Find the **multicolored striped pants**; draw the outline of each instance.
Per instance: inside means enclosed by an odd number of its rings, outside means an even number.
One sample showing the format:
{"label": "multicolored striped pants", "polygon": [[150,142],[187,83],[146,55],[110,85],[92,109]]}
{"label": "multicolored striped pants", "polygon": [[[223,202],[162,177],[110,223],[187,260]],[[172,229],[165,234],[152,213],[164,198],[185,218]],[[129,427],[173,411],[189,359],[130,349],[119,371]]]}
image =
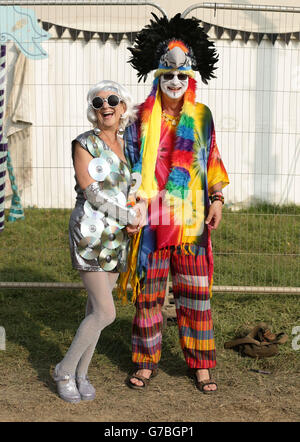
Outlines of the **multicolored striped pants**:
{"label": "multicolored striped pants", "polygon": [[132,359],[138,368],[156,369],[161,356],[163,316],[161,311],[164,301],[169,271],[171,271],[173,292],[175,303],[180,342],[187,365],[191,368],[213,368],[216,364],[215,346],[211,313],[208,280],[208,266],[205,248],[195,245],[170,247],[156,251],[149,255],[149,265],[143,288],[137,297],[136,304],[136,313],[133,321],[132,338]]}

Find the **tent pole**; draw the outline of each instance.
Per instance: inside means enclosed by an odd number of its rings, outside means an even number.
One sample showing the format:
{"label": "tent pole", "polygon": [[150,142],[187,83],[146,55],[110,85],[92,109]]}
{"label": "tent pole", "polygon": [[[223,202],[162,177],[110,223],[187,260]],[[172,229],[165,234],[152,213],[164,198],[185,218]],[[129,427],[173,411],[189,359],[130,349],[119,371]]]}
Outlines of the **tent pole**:
{"label": "tent pole", "polygon": [[4,212],[5,190],[5,177],[6,173],[7,153],[8,144],[7,146],[7,140],[4,134],[4,124],[5,102],[5,88],[6,66],[6,45],[0,45],[0,233],[4,228]]}

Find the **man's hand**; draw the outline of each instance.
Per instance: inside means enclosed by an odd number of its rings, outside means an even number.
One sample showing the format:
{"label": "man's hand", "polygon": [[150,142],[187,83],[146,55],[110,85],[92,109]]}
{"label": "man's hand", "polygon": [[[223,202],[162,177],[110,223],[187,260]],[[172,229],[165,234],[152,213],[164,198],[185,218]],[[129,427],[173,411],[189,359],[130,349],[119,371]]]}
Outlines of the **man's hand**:
{"label": "man's hand", "polygon": [[205,221],[205,225],[206,223],[210,229],[215,230],[217,229],[221,221],[222,217],[222,202],[220,201],[215,201],[210,206],[208,215]]}

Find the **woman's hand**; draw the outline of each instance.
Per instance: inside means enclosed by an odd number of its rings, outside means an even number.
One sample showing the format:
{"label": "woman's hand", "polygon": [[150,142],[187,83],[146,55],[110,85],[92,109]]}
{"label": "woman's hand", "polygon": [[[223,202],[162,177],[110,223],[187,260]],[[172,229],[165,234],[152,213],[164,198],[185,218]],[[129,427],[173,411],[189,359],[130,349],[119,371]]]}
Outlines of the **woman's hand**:
{"label": "woman's hand", "polygon": [[222,202],[220,201],[214,201],[210,206],[208,215],[205,221],[205,225],[206,223],[210,229],[215,230],[217,229],[221,221],[222,217]]}
{"label": "woman's hand", "polygon": [[137,233],[143,226],[147,224],[147,204],[146,200],[144,200],[140,199],[132,208],[137,214],[137,225],[130,225],[130,224],[126,226],[126,230],[129,236],[131,236]]}

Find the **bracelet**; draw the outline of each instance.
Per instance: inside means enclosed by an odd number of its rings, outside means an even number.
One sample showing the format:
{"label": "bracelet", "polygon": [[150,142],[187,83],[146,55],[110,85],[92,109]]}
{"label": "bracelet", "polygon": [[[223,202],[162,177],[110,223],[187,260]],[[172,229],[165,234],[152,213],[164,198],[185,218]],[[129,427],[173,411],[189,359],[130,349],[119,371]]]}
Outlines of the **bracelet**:
{"label": "bracelet", "polygon": [[224,197],[222,192],[220,191],[215,191],[217,192],[213,192],[209,197],[211,204],[216,201],[221,201],[223,205],[224,203]]}

